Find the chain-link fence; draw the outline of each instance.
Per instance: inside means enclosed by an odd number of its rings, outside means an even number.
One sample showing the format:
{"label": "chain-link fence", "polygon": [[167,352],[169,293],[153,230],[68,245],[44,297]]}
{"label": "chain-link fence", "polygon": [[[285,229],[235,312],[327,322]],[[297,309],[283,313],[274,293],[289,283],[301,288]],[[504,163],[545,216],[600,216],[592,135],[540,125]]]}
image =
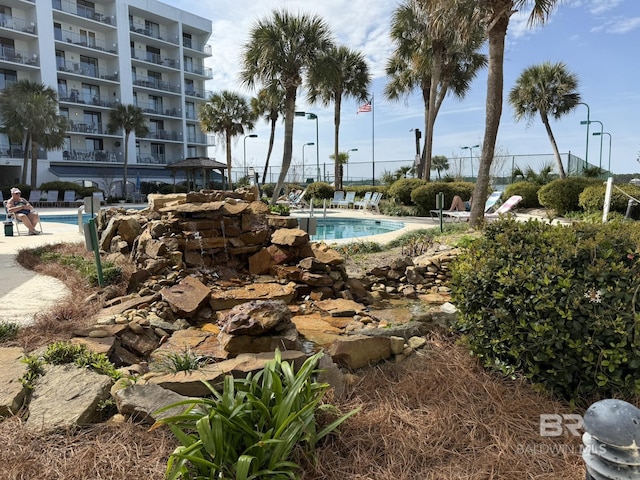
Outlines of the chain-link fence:
{"label": "chain-link fence", "polygon": [[[350,161],[343,165],[343,184],[348,185],[365,184],[370,186],[375,178],[375,184],[385,184],[390,179],[401,177],[415,177],[414,159],[393,159],[395,160],[357,161]],[[494,186],[505,186],[519,180],[513,173],[519,170],[524,173],[530,170],[538,174],[550,165],[553,174],[557,175],[558,171],[554,154],[532,154],[530,155],[507,155],[494,157],[490,173]],[[302,184],[317,181],[334,182],[334,165],[332,161],[309,165],[302,165],[294,160],[289,169],[285,182]],[[449,157],[440,171],[434,170],[431,174],[431,180],[447,177],[451,177],[474,183],[477,177],[480,157]],[[569,152],[560,154],[566,174],[570,176],[582,175],[586,168],[598,168]],[[269,165],[266,177],[266,183],[277,183],[281,165]],[[242,167],[236,167],[232,172],[235,182],[249,175],[249,170],[245,173]],[[265,166],[251,167],[261,181]]]}

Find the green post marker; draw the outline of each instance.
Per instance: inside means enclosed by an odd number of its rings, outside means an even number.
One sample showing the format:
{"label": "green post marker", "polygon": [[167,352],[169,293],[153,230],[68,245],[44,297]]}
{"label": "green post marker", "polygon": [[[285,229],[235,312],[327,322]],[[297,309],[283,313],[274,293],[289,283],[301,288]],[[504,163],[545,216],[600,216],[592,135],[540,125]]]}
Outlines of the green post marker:
{"label": "green post marker", "polygon": [[444,197],[444,193],[439,191],[438,196],[438,201],[437,201],[439,208],[440,229],[441,233],[443,232],[443,217]]}
{"label": "green post marker", "polygon": [[104,286],[103,274],[102,269],[98,241],[96,228],[94,219],[92,217],[88,222],[89,226],[91,241],[95,257],[97,270],[98,282],[99,286],[102,287]]}

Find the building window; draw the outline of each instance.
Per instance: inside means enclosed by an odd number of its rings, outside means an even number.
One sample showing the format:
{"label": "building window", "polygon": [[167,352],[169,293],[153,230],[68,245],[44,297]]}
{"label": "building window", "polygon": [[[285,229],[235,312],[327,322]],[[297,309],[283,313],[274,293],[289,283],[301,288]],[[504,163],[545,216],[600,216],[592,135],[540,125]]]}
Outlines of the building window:
{"label": "building window", "polygon": [[192,35],[187,33],[183,33],[183,46],[187,48],[192,48]]}

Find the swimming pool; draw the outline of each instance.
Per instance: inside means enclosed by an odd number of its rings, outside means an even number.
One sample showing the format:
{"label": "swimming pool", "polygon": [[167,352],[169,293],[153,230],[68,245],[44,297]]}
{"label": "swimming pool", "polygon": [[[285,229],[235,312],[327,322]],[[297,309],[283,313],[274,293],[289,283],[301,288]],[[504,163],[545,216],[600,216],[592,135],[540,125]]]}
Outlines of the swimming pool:
{"label": "swimming pool", "polygon": [[317,221],[316,235],[311,236],[311,240],[334,240],[349,239],[381,234],[395,231],[405,227],[404,223],[395,221],[367,219],[345,218],[329,218],[315,217]]}
{"label": "swimming pool", "polygon": [[[312,235],[311,239],[315,241],[324,240],[337,240],[357,238],[386,233],[398,230],[405,227],[404,223],[395,221],[368,219],[346,218],[330,218],[314,217],[317,221],[316,235]],[[41,222],[55,222],[73,225],[78,225],[78,215],[41,215]],[[83,223],[87,223],[92,215],[84,213],[82,217]]]}

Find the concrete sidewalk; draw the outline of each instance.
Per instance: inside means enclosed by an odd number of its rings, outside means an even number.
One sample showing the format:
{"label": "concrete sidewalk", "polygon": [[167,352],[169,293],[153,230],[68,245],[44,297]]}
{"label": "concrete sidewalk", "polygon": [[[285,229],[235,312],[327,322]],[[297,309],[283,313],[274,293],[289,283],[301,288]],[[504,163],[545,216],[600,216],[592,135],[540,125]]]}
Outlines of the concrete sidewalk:
{"label": "concrete sidewalk", "polygon": [[[35,236],[23,235],[18,236],[14,227],[14,236],[10,237],[4,236],[4,231],[0,237],[0,270],[3,279],[0,283],[0,321],[16,323],[22,326],[27,325],[33,322],[34,315],[63,300],[70,292],[62,282],[52,277],[37,274],[20,266],[15,260],[17,254],[21,249],[30,248],[51,244],[70,242],[84,242],[84,236],[79,233],[78,226],[51,222],[42,222],[43,234]],[[70,214],[56,209],[55,214]],[[47,213],[39,210],[43,217]],[[26,232],[25,227],[20,230]]]}

